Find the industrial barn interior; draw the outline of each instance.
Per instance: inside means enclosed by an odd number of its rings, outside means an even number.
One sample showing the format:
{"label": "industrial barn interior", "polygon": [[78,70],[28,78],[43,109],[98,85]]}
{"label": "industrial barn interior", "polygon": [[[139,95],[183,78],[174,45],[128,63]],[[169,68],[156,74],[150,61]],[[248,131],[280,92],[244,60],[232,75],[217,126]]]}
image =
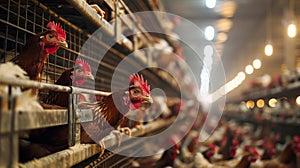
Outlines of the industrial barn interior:
{"label": "industrial barn interior", "polygon": [[55,167],[152,168],[168,167],[181,168],[274,168],[300,168],[300,41],[298,28],[300,21],[300,1],[292,0],[87,0],[0,0],[0,152],[0,167],[8,168],[21,167],[35,168],[46,167]]}

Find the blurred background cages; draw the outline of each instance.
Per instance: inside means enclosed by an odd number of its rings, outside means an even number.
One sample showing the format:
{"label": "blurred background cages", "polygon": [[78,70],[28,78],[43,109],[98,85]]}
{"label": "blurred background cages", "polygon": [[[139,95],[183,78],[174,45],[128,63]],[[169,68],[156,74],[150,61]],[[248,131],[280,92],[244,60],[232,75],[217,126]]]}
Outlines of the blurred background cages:
{"label": "blurred background cages", "polygon": [[[54,54],[50,55],[44,67],[44,72],[42,78],[42,82],[53,83],[57,80],[62,72],[66,69],[73,67],[75,60],[79,54],[81,48],[85,41],[100,27],[84,16],[74,8],[73,0],[69,1],[23,0],[10,0],[6,1],[2,0],[0,6],[1,10],[0,27],[1,31],[0,38],[0,53],[1,63],[6,62],[19,54],[22,50],[26,42],[32,35],[40,33],[46,30],[46,24],[50,21],[60,22],[67,35],[68,48],[61,48]],[[109,91],[112,74],[119,63],[127,54],[131,53],[133,44],[128,39],[129,45],[116,43],[113,47],[107,46],[106,41],[114,37],[108,33],[98,34],[99,36],[95,42],[89,46],[93,52],[88,52],[92,55],[79,55],[83,58],[90,64],[94,72],[98,72],[95,74],[95,88],[89,88],[98,90]],[[148,69],[142,73],[147,76],[148,81],[157,86],[160,85],[165,85],[168,93],[173,94],[179,93],[174,91],[174,87],[170,88],[167,84],[161,82],[161,73],[154,70]],[[135,67],[139,67],[149,63],[144,61],[151,57],[151,54],[144,53],[138,56],[130,64]],[[100,63],[96,58],[100,57],[96,54],[103,52],[104,49],[108,51]],[[107,30],[117,34],[120,30],[113,30],[119,27],[116,22],[115,27],[110,26]],[[131,0],[125,3],[128,3],[134,6],[134,12],[139,9]],[[120,79],[120,83],[128,81],[125,76]],[[107,18],[110,19],[113,11],[107,12]],[[157,22],[157,19],[151,18],[147,18],[152,22]],[[159,28],[161,28],[158,23],[154,23]],[[104,27],[109,22],[104,22]],[[107,5],[104,1],[102,5]],[[169,78],[167,81],[173,82]],[[98,65],[102,68],[97,69]],[[123,0],[120,5],[124,4]]]}

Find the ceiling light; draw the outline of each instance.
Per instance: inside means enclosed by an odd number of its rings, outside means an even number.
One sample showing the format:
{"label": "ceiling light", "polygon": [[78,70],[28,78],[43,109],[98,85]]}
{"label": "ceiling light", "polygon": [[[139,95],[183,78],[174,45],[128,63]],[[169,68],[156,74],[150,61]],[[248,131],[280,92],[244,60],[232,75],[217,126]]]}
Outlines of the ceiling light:
{"label": "ceiling light", "polygon": [[254,101],[250,100],[246,102],[246,106],[250,109],[254,108],[255,104]]}
{"label": "ceiling light", "polygon": [[225,46],[221,43],[214,43],[214,48],[215,46],[216,50],[222,50],[224,47]]}
{"label": "ceiling light", "polygon": [[299,95],[296,99],[296,103],[299,107],[300,105],[300,97]]}
{"label": "ceiling light", "polygon": [[227,32],[231,29],[232,25],[232,21],[231,20],[226,18],[223,18],[216,21],[216,29],[221,32]]}
{"label": "ceiling light", "polygon": [[290,24],[289,24],[287,29],[287,33],[290,38],[294,38],[295,37],[297,32],[296,25],[292,23]]}
{"label": "ceiling light", "polygon": [[207,56],[213,56],[214,53],[213,48],[211,45],[206,45],[204,48],[204,55]]}
{"label": "ceiling light", "polygon": [[216,37],[216,42],[217,40],[220,44],[221,43],[225,42],[228,38],[227,34],[223,32],[219,33],[218,33]]}
{"label": "ceiling light", "polygon": [[271,98],[273,99],[270,99],[268,103],[270,107],[276,107],[277,100],[275,98]]}
{"label": "ceiling light", "polygon": [[216,5],[216,0],[206,0],[205,5],[206,3],[207,8],[214,8]]}
{"label": "ceiling light", "polygon": [[255,59],[253,62],[253,67],[256,69],[260,69],[261,67],[261,63],[260,59]]}
{"label": "ceiling light", "polygon": [[215,31],[213,27],[211,26],[207,26],[205,29],[205,33],[204,31],[205,35],[205,38],[210,41],[214,39]]}
{"label": "ceiling light", "polygon": [[263,108],[265,104],[264,100],[263,99],[259,99],[258,101],[257,99],[256,106],[259,108]]}
{"label": "ceiling light", "polygon": [[234,14],[236,10],[237,6],[236,2],[232,1],[223,1],[225,2],[220,2],[220,5],[219,3],[217,11],[225,18],[229,18],[233,17]]}
{"label": "ceiling light", "polygon": [[271,56],[273,53],[273,47],[269,42],[265,47],[265,55],[267,56]]}
{"label": "ceiling light", "polygon": [[245,68],[245,72],[248,74],[252,74],[253,73],[253,69],[252,65],[247,65]]}
{"label": "ceiling light", "polygon": [[237,75],[238,80],[241,81],[245,80],[246,75],[245,74],[244,72],[239,72]]}

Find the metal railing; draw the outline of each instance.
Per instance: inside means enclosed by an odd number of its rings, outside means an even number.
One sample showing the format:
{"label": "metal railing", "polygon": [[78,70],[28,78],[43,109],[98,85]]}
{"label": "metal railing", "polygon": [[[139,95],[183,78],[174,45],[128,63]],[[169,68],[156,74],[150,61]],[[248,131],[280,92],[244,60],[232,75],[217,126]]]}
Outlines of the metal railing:
{"label": "metal railing", "polygon": [[[0,126],[0,145],[9,151],[13,152],[6,161],[2,160],[0,166],[11,167],[15,167],[18,165],[22,167],[47,167],[56,165],[60,165],[60,167],[70,167],[83,161],[98,153],[100,148],[96,145],[79,144],[80,131],[73,131],[76,129],[80,128],[80,123],[78,115],[74,109],[73,100],[74,96],[70,96],[70,106],[68,110],[45,110],[42,112],[15,112],[14,107],[15,97],[11,96],[11,91],[8,96],[12,104],[10,110],[6,112],[1,111],[0,116],[1,121]],[[69,124],[69,148],[42,158],[34,160],[24,164],[18,164],[18,132],[21,131],[60,125],[64,125]],[[74,87],[70,86],[70,87],[38,82],[29,80],[10,78],[0,78],[0,84],[10,86],[10,88],[18,86],[19,87],[41,89],[46,89],[70,93],[70,95],[86,93],[104,96],[110,95],[112,93]],[[138,130],[134,128],[132,131],[132,136],[139,136],[164,128],[172,123],[174,119],[168,120],[159,120],[145,126],[144,130]],[[104,141],[107,147],[111,147],[117,145],[117,139],[112,134],[104,138]],[[102,164],[106,161],[103,157],[97,160],[97,164]],[[7,156],[8,152],[5,150],[1,150],[0,155],[3,156]],[[11,121],[9,125],[4,125],[2,121]],[[123,142],[129,140],[127,136],[123,136]],[[127,149],[131,146],[125,146],[123,150]],[[5,139],[9,139],[11,141],[2,141]],[[134,145],[140,144],[139,142]]]}
{"label": "metal railing", "polygon": [[[78,163],[96,154],[100,151],[96,145],[83,145],[79,144],[80,131],[75,131],[80,129],[79,113],[74,108],[73,100],[76,94],[80,94],[84,93],[89,94],[107,96],[111,92],[103,92],[97,90],[110,90],[110,86],[112,74],[119,62],[125,58],[128,51],[125,52],[116,48],[107,45],[101,38],[92,38],[93,29],[102,27],[109,37],[114,37],[118,25],[113,26],[104,19],[99,17],[88,4],[81,0],[69,0],[61,1],[61,3],[73,5],[76,9],[70,8],[69,13],[59,12],[58,7],[52,8],[46,3],[52,3],[49,1],[39,0],[8,0],[0,3],[0,63],[6,62],[19,54],[30,36],[37,34],[46,30],[45,25],[50,21],[60,22],[67,35],[67,40],[69,47],[60,49],[54,54],[50,55],[45,64],[41,83],[34,81],[11,78],[0,78],[0,84],[4,85],[8,85],[10,89],[14,86],[39,89],[41,94],[47,94],[46,90],[65,92],[69,93],[69,109],[45,110],[41,112],[27,111],[15,111],[15,105],[16,97],[12,96],[11,92],[5,97],[0,97],[0,103],[1,105],[6,101],[9,107],[7,111],[0,110],[0,167],[16,167],[20,166],[31,167],[47,167],[60,164],[63,167],[69,167]],[[23,164],[18,164],[18,141],[20,132],[29,130],[62,125],[68,124],[68,128],[69,138],[68,143],[70,148],[50,155],[34,161]],[[94,90],[69,86],[62,86],[53,84],[59,77],[63,71],[74,66],[74,62],[79,55],[89,62],[93,71],[99,72],[98,65],[100,64],[103,69],[99,75],[95,77],[96,83]],[[144,131],[133,130],[133,136],[140,136],[144,134],[167,126],[171,122],[165,121],[160,121],[146,126]],[[130,23],[123,20],[129,28],[145,31],[142,27],[134,27],[137,23],[130,10],[122,0],[120,3],[131,16]],[[80,51],[83,44],[90,38],[94,39],[91,55],[83,55]],[[154,71],[148,70],[142,73],[154,83],[161,83],[161,77]],[[93,22],[92,28],[88,28],[83,24],[76,23],[76,17],[85,18],[89,21]],[[135,44],[129,41],[125,44],[123,40],[117,43],[133,52]],[[142,59],[137,59],[136,62],[131,60],[130,65],[137,67],[141,67],[148,62],[142,62]],[[99,62],[97,54],[104,49],[109,50],[102,62]],[[111,146],[116,144],[116,139],[110,136],[104,141]],[[150,44],[151,38],[150,34],[144,33],[142,39],[146,43]],[[151,57],[151,55],[138,54],[137,58]],[[112,1],[106,0],[110,6],[115,5]],[[125,78],[121,78],[120,83],[128,80]],[[127,39],[124,35],[120,34],[121,38]],[[78,10],[80,14],[78,17]]]}

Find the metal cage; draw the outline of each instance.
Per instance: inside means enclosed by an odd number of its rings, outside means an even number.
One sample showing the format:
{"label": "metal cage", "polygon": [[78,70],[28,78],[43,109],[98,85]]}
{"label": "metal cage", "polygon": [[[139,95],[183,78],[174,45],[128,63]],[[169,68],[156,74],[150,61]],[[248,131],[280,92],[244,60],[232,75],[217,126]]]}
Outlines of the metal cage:
{"label": "metal cage", "polygon": [[[9,0],[0,2],[0,63],[7,62],[19,54],[31,36],[42,32],[46,30],[45,25],[50,21],[59,22],[65,31],[69,48],[61,48],[54,54],[49,55],[44,67],[41,83],[32,81],[20,80],[0,79],[0,83],[6,85],[10,88],[14,86],[23,86],[40,89],[40,96],[47,94],[47,90],[58,90],[71,93],[69,101],[73,99],[75,94],[81,93],[98,94],[102,95],[107,93],[94,90],[110,91],[111,78],[115,68],[127,55],[135,50],[135,39],[131,41],[120,32],[120,23],[123,22],[130,28],[134,29],[136,20],[133,16],[130,20],[123,20],[116,22],[113,26],[105,20],[98,17],[88,5],[80,0],[50,1],[41,0]],[[66,167],[87,165],[91,167],[98,166],[126,166],[125,161],[132,159],[129,157],[124,157],[110,153],[106,153],[100,160],[92,157],[97,154],[99,150],[96,145],[82,145],[78,144],[80,122],[76,116],[76,111],[72,110],[73,106],[70,102],[69,110],[45,110],[41,113],[35,113],[25,112],[21,113],[14,110],[14,105],[15,97],[8,95],[9,105],[8,112],[4,112],[0,107],[0,143],[3,149],[9,150],[8,155],[0,156],[0,160],[4,161],[0,166],[3,165],[10,167],[45,167],[56,165]],[[19,164],[17,160],[18,148],[18,137],[19,131],[41,128],[68,124],[70,137],[69,144],[70,148],[24,164]],[[63,71],[74,66],[74,62],[79,55],[88,61],[95,72],[95,87],[87,87],[88,90],[53,85]],[[174,81],[167,75],[152,69],[143,70],[143,74],[148,77],[150,83],[157,86],[161,85],[173,87],[166,87],[168,92],[172,95],[177,95],[177,88],[173,85]],[[86,40],[90,38],[92,33],[99,27],[104,28],[104,32],[101,36],[94,38],[94,42],[91,47],[90,55],[82,55],[80,51]],[[160,121],[146,126],[146,130],[142,131],[134,130],[133,133],[137,136],[141,136],[147,133],[159,130],[170,125],[172,120],[168,121]],[[151,53],[138,53],[134,62],[129,62],[129,66],[138,67],[141,65],[151,64]],[[118,1],[104,0],[105,4],[111,8],[111,12],[118,16],[119,7],[122,6],[126,9],[126,13],[132,13],[123,1]],[[107,39],[114,38],[119,38],[128,40],[116,41],[115,45],[111,47],[106,44]],[[96,59],[99,52],[103,51],[103,49],[108,50],[101,62]],[[146,43],[151,43],[151,36],[145,32],[141,39]],[[115,145],[116,141],[114,137],[106,138],[108,144]],[[120,77],[120,84],[128,81],[127,77]],[[98,160],[93,164],[89,164],[88,161]],[[78,157],[65,163],[71,157]],[[0,96],[1,105],[4,98]],[[61,6],[68,6],[62,10]],[[132,144],[133,145],[138,145],[143,142]],[[85,24],[81,24],[83,19]],[[100,63],[101,68],[97,68]],[[86,162],[81,162],[89,158]],[[148,4],[148,1],[142,1]],[[1,154],[6,153],[2,151]]]}

